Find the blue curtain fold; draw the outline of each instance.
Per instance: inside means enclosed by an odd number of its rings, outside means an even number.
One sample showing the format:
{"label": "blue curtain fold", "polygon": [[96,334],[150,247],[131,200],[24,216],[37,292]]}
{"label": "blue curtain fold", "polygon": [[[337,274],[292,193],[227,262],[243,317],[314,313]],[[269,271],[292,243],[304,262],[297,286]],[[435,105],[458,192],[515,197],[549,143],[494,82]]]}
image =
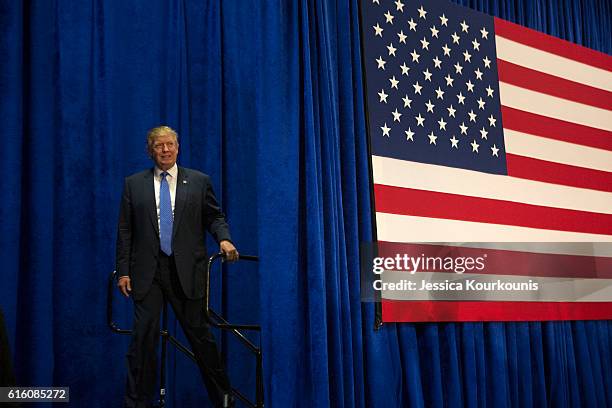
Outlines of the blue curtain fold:
{"label": "blue curtain fold", "polygon": [[[260,255],[259,264],[240,263],[213,271],[213,306],[234,321],[261,323],[267,407],[417,407],[612,406],[612,324],[608,321],[493,323],[387,324],[374,332],[374,304],[360,302],[359,246],[373,237],[360,42],[359,1],[288,0],[221,2],[215,0],[91,1],[75,2],[64,0],[22,2],[0,1],[0,49],[6,60],[0,69],[0,108],[6,134],[1,182],[0,304],[5,316],[19,384],[70,386],[73,406],[117,407],[124,391],[126,338],[111,334],[105,324],[106,278],[112,269],[117,211],[123,177],[151,165],[144,148],[145,130],[162,122],[176,128],[180,136],[179,164],[210,173],[241,253]],[[612,50],[610,1],[604,0],[455,0],[462,4],[610,54]],[[208,406],[196,366],[179,353],[171,350],[168,377],[168,407]],[[254,359],[232,338],[218,333],[233,384],[254,398]],[[116,299],[116,317],[123,326],[129,326],[131,309],[127,301]],[[170,327],[184,341],[176,322],[170,318]]]}

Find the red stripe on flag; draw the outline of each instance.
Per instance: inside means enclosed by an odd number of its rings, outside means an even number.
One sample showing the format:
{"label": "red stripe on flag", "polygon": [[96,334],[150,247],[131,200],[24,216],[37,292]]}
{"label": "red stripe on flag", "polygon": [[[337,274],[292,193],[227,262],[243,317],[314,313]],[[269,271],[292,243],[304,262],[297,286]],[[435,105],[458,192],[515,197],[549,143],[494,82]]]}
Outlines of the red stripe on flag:
{"label": "red stripe on flag", "polygon": [[[574,255],[543,253],[484,248],[471,248],[462,246],[401,243],[378,241],[378,256],[395,258],[398,253],[401,257],[405,254],[411,257],[418,258],[422,256],[433,258],[457,257],[470,258],[486,257],[484,270],[466,269],[464,273],[522,276],[556,277],[563,278],[583,278],[612,279],[612,257]],[[433,270],[419,269],[418,272],[446,272],[442,270]],[[448,273],[455,273],[453,270]]]}
{"label": "red stripe on flag", "polygon": [[498,18],[494,18],[495,30],[495,34],[510,40],[547,52],[583,63],[591,66],[600,68],[608,71],[612,71],[612,58],[606,54],[542,33]]}
{"label": "red stripe on flag", "polygon": [[383,322],[429,322],[452,321],[532,321],[555,320],[601,320],[612,319],[612,302],[530,302],[476,301],[402,301],[381,299]]}
{"label": "red stripe on flag", "polygon": [[514,177],[563,185],[596,190],[608,192],[612,192],[612,173],[602,171],[546,161],[507,153],[507,170],[509,175]]}
{"label": "red stripe on flag", "polygon": [[612,93],[607,91],[538,71],[520,66],[500,59],[497,62],[499,78],[500,81],[538,92],[584,104],[597,107],[608,110],[612,110]]}
{"label": "red stripe on flag", "polygon": [[502,106],[502,119],[503,127],[513,130],[543,137],[597,148],[612,151],[612,132],[547,117],[509,107]]}
{"label": "red stripe on flag", "polygon": [[376,211],[384,213],[459,220],[497,224],[520,226],[543,229],[601,234],[612,235],[612,215],[582,211],[540,206],[514,202],[405,188],[376,184],[374,184]]}

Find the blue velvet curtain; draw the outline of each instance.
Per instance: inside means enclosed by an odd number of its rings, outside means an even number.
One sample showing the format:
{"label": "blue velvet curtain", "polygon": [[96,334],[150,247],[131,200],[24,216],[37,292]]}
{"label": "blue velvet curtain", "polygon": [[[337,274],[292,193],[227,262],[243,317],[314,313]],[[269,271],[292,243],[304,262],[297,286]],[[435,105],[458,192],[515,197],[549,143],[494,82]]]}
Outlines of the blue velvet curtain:
{"label": "blue velvet curtain", "polygon": [[[374,306],[359,301],[359,242],[372,240],[357,1],[232,1],[200,0],[110,1],[0,1],[0,49],[5,57],[0,72],[0,111],[4,126],[0,248],[1,270],[0,306],[5,313],[19,384],[70,386],[73,406],[118,407],[124,387],[126,338],[111,334],[105,325],[105,280],[112,269],[117,210],[123,176],[150,166],[143,147],[146,128],[165,122],[180,132],[180,164],[210,173],[241,252],[261,255],[260,265],[236,264],[214,274],[215,307],[236,322],[261,322],[267,405],[272,407],[509,406],[612,406],[612,323],[607,322],[423,324],[386,325],[373,332]],[[531,0],[459,2],[611,54],[611,6],[608,0]],[[172,351],[169,370],[169,407],[207,406],[196,367],[180,354]],[[232,340],[221,335],[233,384],[253,395],[255,361]],[[130,302],[116,300],[117,317],[124,326],[130,324]]]}

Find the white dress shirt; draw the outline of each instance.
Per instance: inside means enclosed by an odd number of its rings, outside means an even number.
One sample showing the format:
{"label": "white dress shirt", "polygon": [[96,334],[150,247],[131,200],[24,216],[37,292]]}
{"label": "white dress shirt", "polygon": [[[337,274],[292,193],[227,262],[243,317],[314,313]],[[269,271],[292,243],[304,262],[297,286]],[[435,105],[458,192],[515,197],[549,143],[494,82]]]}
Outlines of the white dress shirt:
{"label": "white dress shirt", "polygon": [[[176,191],[178,174],[178,167],[175,162],[174,166],[167,170],[168,175],[166,177],[169,186],[173,216],[174,216],[175,202]],[[160,225],[160,198],[161,174],[163,171],[156,166],[154,170],[154,183],[156,206],[157,217],[158,225],[158,230]]]}

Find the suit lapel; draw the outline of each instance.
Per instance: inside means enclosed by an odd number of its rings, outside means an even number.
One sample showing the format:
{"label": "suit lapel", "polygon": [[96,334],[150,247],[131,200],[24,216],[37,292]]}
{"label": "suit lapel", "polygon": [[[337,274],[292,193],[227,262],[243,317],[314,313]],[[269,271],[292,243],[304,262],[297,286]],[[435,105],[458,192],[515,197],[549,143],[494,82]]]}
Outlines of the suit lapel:
{"label": "suit lapel", "polygon": [[143,195],[145,198],[146,208],[150,218],[150,219],[159,238],[159,227],[157,215],[157,207],[156,203],[154,181],[153,182],[154,171],[152,168],[151,171],[145,174],[145,181],[143,184],[144,192],[143,190]]}
{"label": "suit lapel", "polygon": [[184,208],[187,199],[189,186],[190,186],[187,173],[185,172],[183,168],[179,167],[178,169],[178,173],[176,189],[175,204],[174,216],[173,225],[173,238],[175,237],[176,233]]}

